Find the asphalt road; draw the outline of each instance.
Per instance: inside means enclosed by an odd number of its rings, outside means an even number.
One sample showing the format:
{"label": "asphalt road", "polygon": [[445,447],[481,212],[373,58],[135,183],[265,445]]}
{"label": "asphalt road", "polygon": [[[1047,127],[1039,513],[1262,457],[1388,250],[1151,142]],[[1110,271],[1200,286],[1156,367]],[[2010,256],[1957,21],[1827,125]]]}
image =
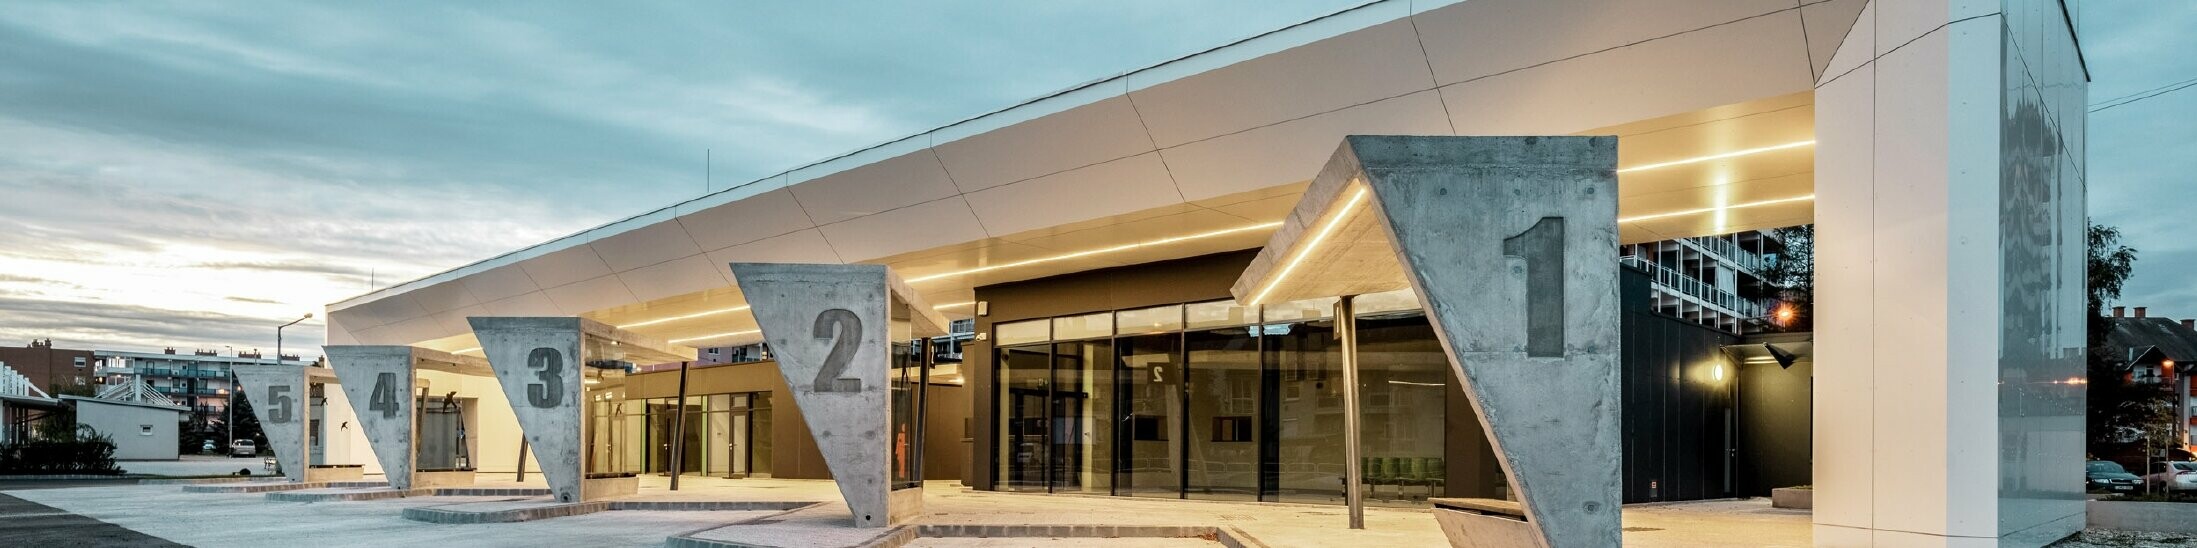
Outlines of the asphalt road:
{"label": "asphalt road", "polygon": [[[43,548],[96,547],[167,548],[184,546],[118,526],[28,501],[0,492],[0,537],[9,546],[35,546]],[[7,490],[88,486],[105,480],[80,480],[47,482],[14,480],[0,486]]]}

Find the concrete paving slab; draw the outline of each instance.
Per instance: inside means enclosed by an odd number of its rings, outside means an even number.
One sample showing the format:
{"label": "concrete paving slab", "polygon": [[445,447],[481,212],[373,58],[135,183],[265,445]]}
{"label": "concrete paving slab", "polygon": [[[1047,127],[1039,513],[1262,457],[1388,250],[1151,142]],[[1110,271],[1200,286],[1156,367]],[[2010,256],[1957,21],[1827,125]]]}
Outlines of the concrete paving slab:
{"label": "concrete paving slab", "polygon": [[116,463],[126,474],[168,476],[200,476],[231,475],[241,470],[248,470],[252,475],[267,476],[279,476],[265,469],[260,457],[236,458],[218,455],[185,455],[176,460],[142,461],[120,461]]}

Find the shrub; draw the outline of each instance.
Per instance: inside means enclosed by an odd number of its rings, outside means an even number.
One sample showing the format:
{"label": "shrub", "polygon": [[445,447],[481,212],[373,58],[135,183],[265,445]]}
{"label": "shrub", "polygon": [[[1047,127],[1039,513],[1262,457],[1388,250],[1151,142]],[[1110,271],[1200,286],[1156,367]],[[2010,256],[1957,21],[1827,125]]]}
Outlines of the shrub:
{"label": "shrub", "polygon": [[87,426],[61,435],[44,436],[34,439],[0,444],[0,474],[121,474],[114,460],[115,446],[110,438]]}

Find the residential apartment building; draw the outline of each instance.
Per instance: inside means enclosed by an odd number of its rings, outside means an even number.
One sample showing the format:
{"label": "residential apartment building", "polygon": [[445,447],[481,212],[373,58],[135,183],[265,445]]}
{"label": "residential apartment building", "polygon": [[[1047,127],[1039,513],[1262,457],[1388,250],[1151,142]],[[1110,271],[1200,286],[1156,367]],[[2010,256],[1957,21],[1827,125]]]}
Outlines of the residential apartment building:
{"label": "residential apartment building", "polygon": [[[227,410],[229,395],[235,384],[230,368],[243,364],[265,364],[274,362],[256,351],[239,352],[229,357],[212,350],[196,350],[185,355],[170,347],[159,353],[96,350],[97,375],[105,378],[105,384],[116,385],[127,383],[134,377],[141,380],[156,391],[169,397],[178,405],[190,409],[187,422],[199,431],[209,431],[220,426]],[[280,363],[301,366],[308,364],[295,355],[284,354]]]}
{"label": "residential apartment building", "polygon": [[1652,310],[1735,334],[1742,334],[1747,320],[1765,318],[1775,305],[1774,289],[1765,275],[1785,248],[1784,242],[1769,230],[1749,230],[1720,235],[1680,238],[1622,245],[1620,263],[1649,272],[1651,282]]}
{"label": "residential apartment building", "polygon": [[55,348],[51,338],[42,340],[33,340],[26,346],[0,348],[0,363],[29,379],[33,385],[48,393],[53,393],[64,387],[90,384],[96,376],[92,367],[94,355],[93,351]]}

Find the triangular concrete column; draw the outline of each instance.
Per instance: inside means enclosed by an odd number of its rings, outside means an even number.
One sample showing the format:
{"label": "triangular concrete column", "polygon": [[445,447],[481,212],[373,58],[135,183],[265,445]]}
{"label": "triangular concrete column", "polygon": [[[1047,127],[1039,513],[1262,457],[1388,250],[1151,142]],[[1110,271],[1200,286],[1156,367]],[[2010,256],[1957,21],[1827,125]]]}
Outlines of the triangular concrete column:
{"label": "triangular concrete column", "polygon": [[1300,203],[1232,289],[1240,301],[1266,303],[1413,288],[1425,309],[1467,395],[1487,429],[1526,522],[1477,520],[1478,533],[1443,527],[1458,545],[1485,545],[1497,538],[1530,538],[1535,544],[1558,547],[1616,546],[1620,541],[1621,481],[1618,274],[1613,255],[1617,247],[1616,139],[1612,137],[1448,137],[1350,136],[1310,186]]}
{"label": "triangular concrete column", "polygon": [[310,373],[305,367],[290,365],[236,365],[232,369],[251,404],[253,412],[286,478],[295,482],[306,482],[310,465],[307,461],[310,408]]}
{"label": "triangular concrete column", "polygon": [[849,265],[731,263],[730,268],[747,301],[857,526],[881,528],[915,515],[921,509],[921,488],[891,490],[890,465],[892,450],[888,379],[893,341],[942,334],[945,321],[883,265]]}
{"label": "triangular concrete column", "polygon": [[416,417],[412,393],[414,381],[412,346],[338,346],[324,346],[324,353],[339,379],[364,435],[382,468],[390,486],[398,490],[410,489],[415,465],[414,441]]}

